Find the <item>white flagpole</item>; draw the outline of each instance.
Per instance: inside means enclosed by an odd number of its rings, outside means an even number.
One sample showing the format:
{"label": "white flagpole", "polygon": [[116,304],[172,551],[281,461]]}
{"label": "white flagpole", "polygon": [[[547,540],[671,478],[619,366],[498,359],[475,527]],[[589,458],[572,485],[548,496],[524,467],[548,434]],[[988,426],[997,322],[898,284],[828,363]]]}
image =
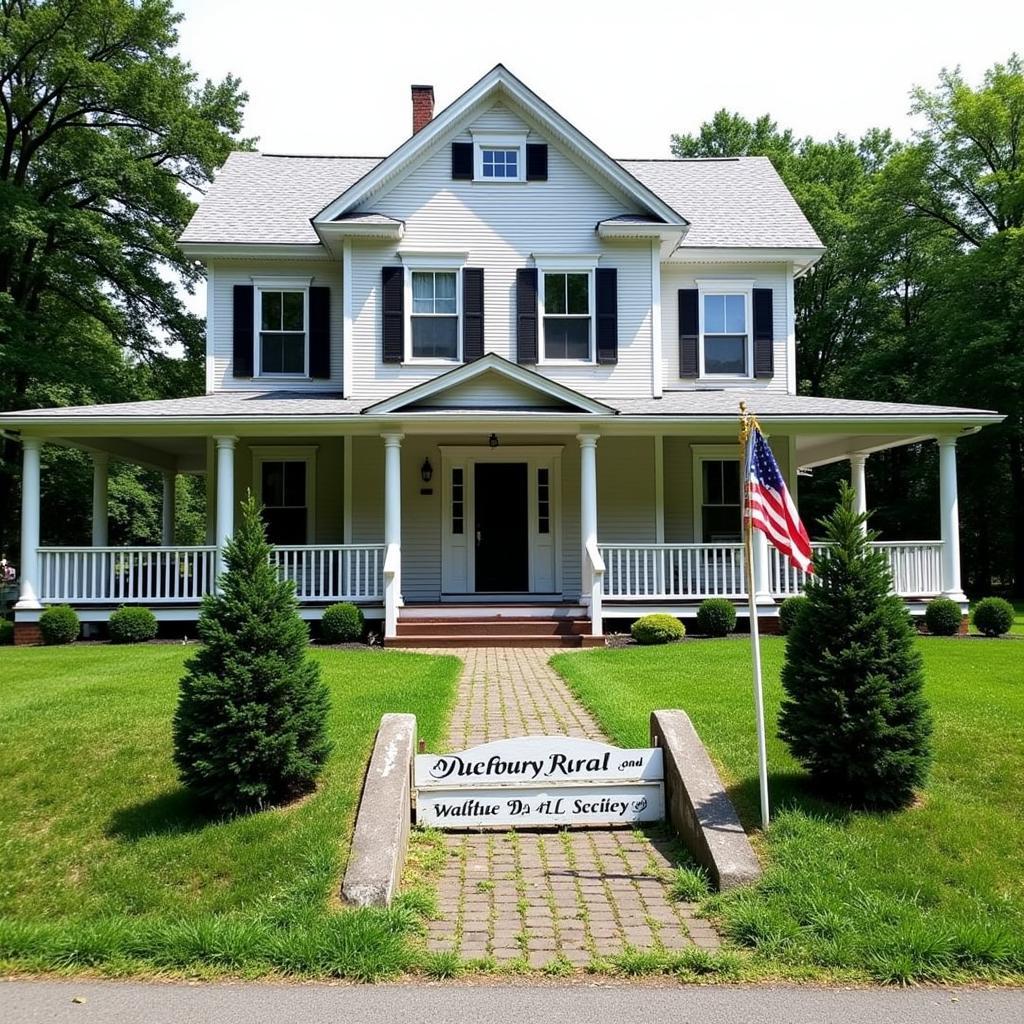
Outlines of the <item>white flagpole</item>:
{"label": "white flagpole", "polygon": [[753,426],[750,415],[746,410],[745,403],[741,402],[741,440],[743,447],[743,468],[744,478],[742,482],[743,524],[750,631],[752,646],[753,676],[756,724],[758,747],[758,761],[762,828],[766,831],[770,823],[770,819],[761,657],[753,565],[753,528],[747,514],[747,487],[749,483],[750,449]]}

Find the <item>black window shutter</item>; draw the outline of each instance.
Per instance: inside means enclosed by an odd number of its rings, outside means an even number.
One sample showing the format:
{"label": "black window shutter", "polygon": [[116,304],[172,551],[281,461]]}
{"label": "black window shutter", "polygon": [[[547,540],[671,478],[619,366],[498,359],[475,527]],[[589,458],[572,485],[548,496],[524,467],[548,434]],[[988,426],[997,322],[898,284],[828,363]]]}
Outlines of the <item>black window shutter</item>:
{"label": "black window shutter", "polygon": [[463,322],[462,327],[463,361],[468,362],[481,358],[484,354],[484,272],[482,268],[462,268],[462,308]]}
{"label": "black window shutter", "polygon": [[526,148],[526,181],[546,181],[548,176],[548,146],[544,143],[527,143]]}
{"label": "black window shutter", "polygon": [[679,347],[679,377],[684,378],[698,376],[699,305],[699,294],[697,289],[680,289],[678,293]]}
{"label": "black window shutter", "polygon": [[382,362],[387,363],[402,363],[404,356],[404,266],[383,266],[382,271]]}
{"label": "black window shutter", "polygon": [[772,376],[774,371],[773,346],[774,337],[773,328],[773,290],[769,288],[754,288],[753,293],[753,332],[754,376],[758,378],[767,378]]}
{"label": "black window shutter", "polygon": [[451,146],[451,175],[453,180],[473,180],[473,143],[453,142]]}
{"label": "black window shutter", "polygon": [[516,290],[517,312],[517,361],[521,364],[536,364],[538,360],[538,327],[537,304],[538,273],[536,268],[522,268],[517,271]]}
{"label": "black window shutter", "polygon": [[596,317],[597,363],[602,364],[617,364],[618,331],[617,322],[617,270],[613,268],[597,268],[596,273]]}
{"label": "black window shutter", "polygon": [[309,376],[315,379],[329,379],[331,374],[330,365],[331,356],[330,335],[330,287],[314,286],[309,289]]}
{"label": "black window shutter", "polygon": [[235,285],[233,289],[233,353],[232,368],[233,376],[237,378],[250,378],[254,376],[254,285]]}

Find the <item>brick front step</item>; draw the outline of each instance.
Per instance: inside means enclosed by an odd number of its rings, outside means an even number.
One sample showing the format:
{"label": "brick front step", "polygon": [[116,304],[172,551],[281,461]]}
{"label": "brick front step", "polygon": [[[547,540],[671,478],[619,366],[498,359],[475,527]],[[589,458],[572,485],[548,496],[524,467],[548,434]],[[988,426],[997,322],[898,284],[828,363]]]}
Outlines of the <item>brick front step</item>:
{"label": "brick front step", "polygon": [[589,621],[584,619],[546,619],[502,617],[472,618],[399,619],[397,628],[399,637],[449,635],[454,636],[507,635],[566,636],[585,634],[589,629]]}
{"label": "brick front step", "polygon": [[385,646],[393,648],[449,648],[472,647],[548,647],[579,648],[605,645],[605,637],[577,634],[496,633],[480,634],[452,634],[446,630],[434,634],[400,635],[385,641]]}

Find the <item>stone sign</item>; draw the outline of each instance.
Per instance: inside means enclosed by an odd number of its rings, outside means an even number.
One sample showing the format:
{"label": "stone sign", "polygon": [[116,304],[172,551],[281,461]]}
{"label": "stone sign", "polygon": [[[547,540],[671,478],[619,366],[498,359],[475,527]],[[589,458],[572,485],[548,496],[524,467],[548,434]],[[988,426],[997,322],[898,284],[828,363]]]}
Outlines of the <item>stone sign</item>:
{"label": "stone sign", "polygon": [[459,753],[416,756],[414,774],[418,823],[444,829],[516,825],[619,824],[661,820],[664,816],[663,761],[660,748],[625,749],[591,741],[561,736],[533,736],[488,743]]}

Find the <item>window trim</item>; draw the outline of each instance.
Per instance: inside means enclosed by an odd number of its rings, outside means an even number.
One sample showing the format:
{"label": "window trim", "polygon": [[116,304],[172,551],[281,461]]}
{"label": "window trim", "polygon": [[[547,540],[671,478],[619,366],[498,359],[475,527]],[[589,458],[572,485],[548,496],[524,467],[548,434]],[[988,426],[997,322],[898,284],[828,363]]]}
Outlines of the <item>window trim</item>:
{"label": "window trim", "polygon": [[[754,381],[753,366],[753,319],[752,296],[755,280],[723,279],[697,279],[696,283],[698,292],[698,379],[718,381]],[[705,297],[716,295],[737,295],[743,295],[745,300],[746,346],[745,360],[746,364],[746,372],[741,374],[725,373],[709,373],[705,371]]]}
{"label": "window trim", "polygon": [[[526,142],[528,133],[520,131],[500,131],[492,130],[485,132],[470,132],[473,142],[473,182],[491,185],[503,185],[525,183]],[[517,150],[517,176],[500,178],[483,177],[483,151],[487,149]]]}
{"label": "window trim", "polygon": [[316,544],[316,465],[319,446],[276,445],[268,446],[251,446],[253,491],[261,505],[263,504],[263,489],[262,469],[263,463],[289,461],[306,463],[307,544]]}
{"label": "window trim", "polygon": [[[254,297],[253,342],[254,348],[253,355],[254,379],[268,379],[309,380],[310,356],[309,292],[313,277],[281,277],[259,278],[252,279]],[[264,372],[262,368],[262,293],[277,291],[303,292],[304,346],[304,370],[300,373],[292,373]],[[280,333],[299,333],[297,332],[276,332]]]}
{"label": "window trim", "polygon": [[739,541],[725,542],[703,541],[703,509],[704,505],[703,480],[703,462],[708,461],[728,461],[741,462],[737,444],[691,444],[693,512],[691,535],[695,544],[742,543],[742,510],[743,492],[742,465],[740,469]]}
{"label": "window trim", "polygon": [[[538,275],[537,293],[538,303],[538,365],[559,366],[596,366],[596,296],[595,292],[596,274],[599,256],[590,254],[576,256],[555,254],[543,255],[534,255]],[[587,360],[547,358],[546,350],[545,277],[547,273],[571,274],[587,274],[588,280],[589,353]],[[570,316],[554,314],[551,316]]]}

